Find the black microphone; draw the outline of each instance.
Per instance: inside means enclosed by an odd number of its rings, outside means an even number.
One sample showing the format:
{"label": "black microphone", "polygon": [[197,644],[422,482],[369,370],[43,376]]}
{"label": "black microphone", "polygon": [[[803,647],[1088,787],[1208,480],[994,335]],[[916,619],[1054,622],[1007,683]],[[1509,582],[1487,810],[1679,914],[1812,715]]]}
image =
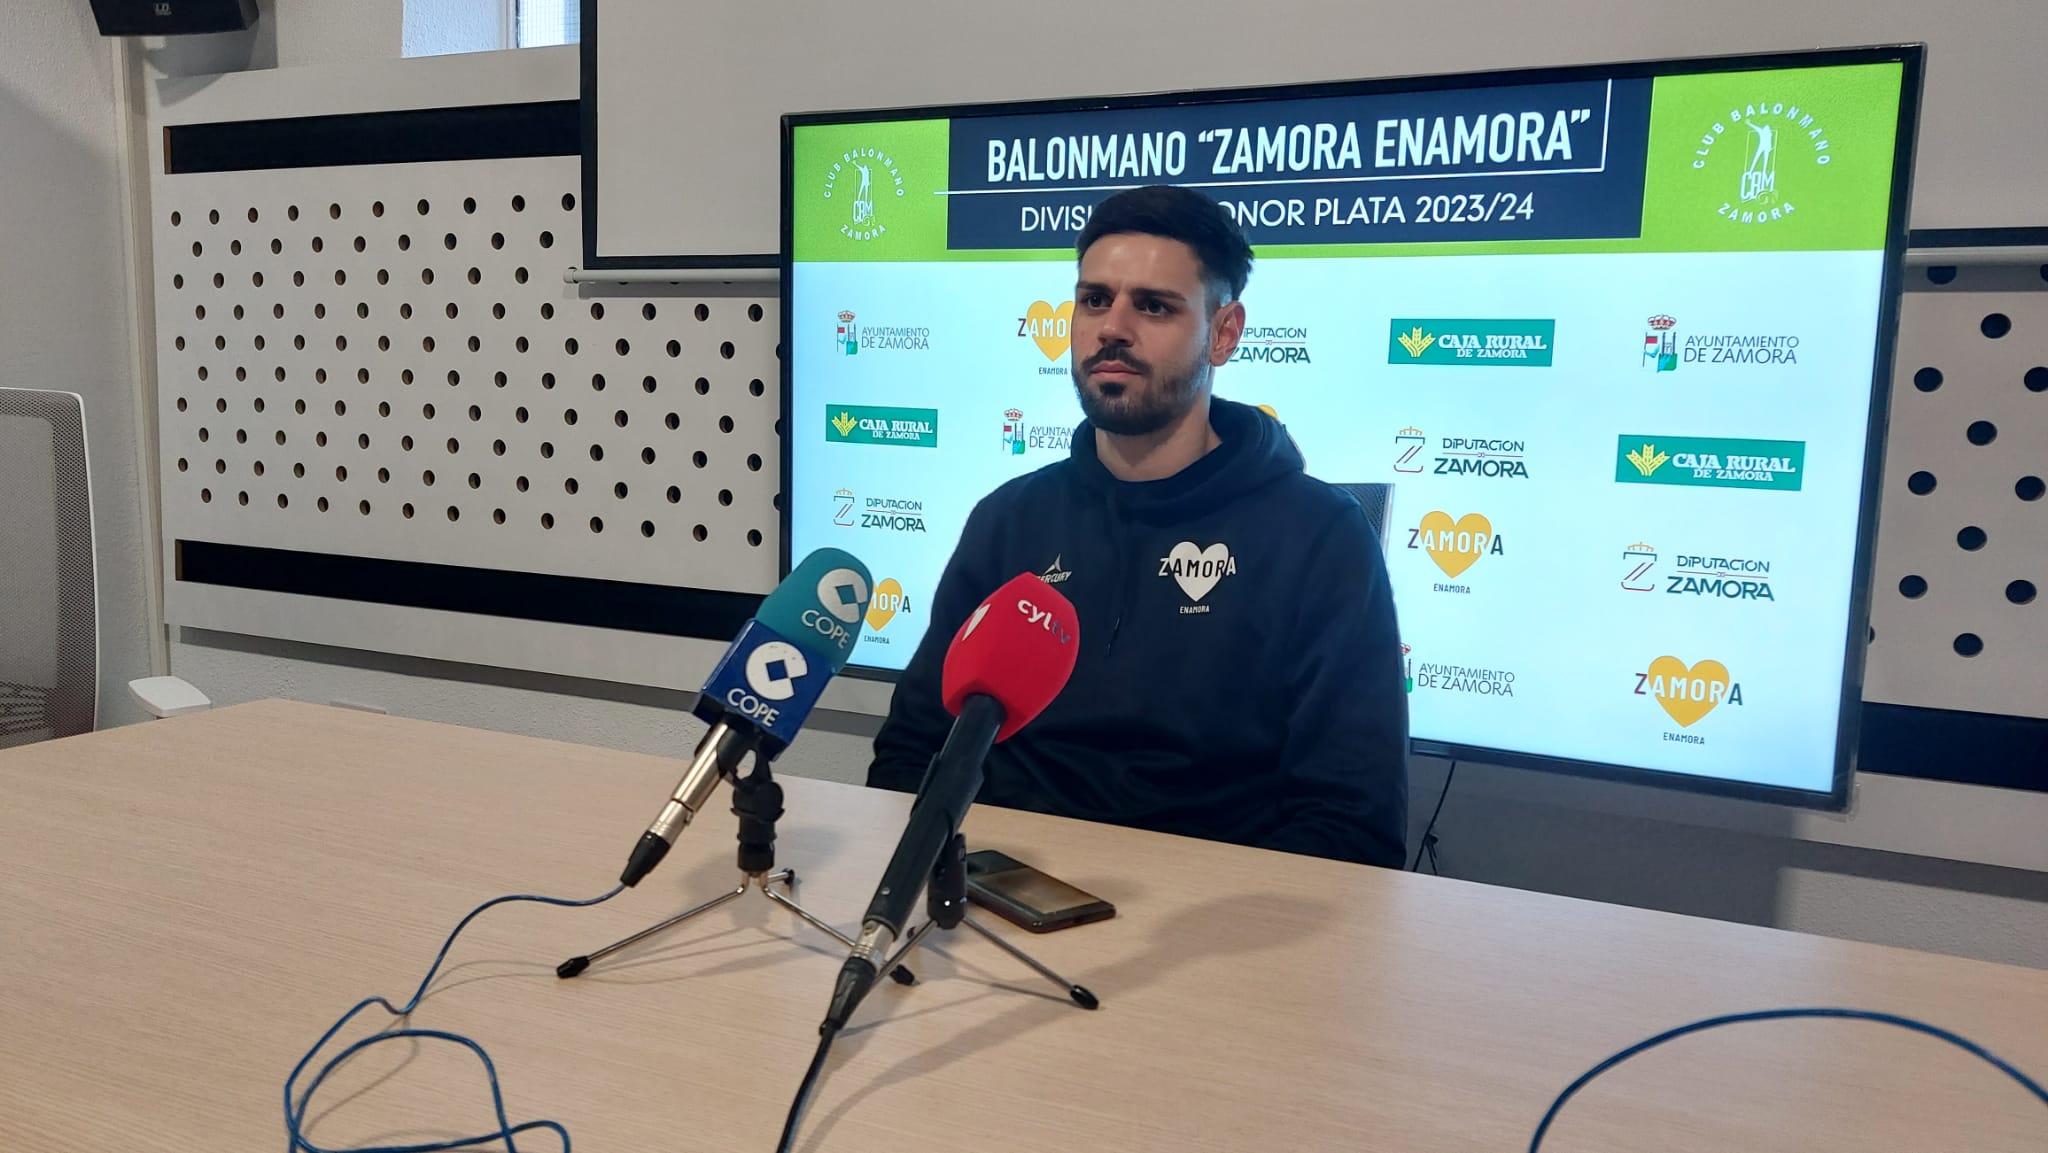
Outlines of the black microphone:
{"label": "black microphone", "polygon": [[821,1033],[837,1033],[873,986],[888,952],[903,932],[917,899],[983,783],[985,759],[993,743],[1008,738],[1039,715],[1068,682],[1079,650],[1076,614],[1068,601],[1035,575],[1021,573],[984,601],[961,627],[945,656],[942,679],[944,704],[957,718],[943,745],[929,765],[902,836],[868,908],[858,941],[842,968]]}

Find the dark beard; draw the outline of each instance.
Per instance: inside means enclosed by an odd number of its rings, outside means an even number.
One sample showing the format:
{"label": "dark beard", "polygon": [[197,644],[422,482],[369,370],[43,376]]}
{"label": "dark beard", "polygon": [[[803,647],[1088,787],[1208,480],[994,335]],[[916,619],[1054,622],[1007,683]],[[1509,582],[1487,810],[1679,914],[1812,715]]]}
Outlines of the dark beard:
{"label": "dark beard", "polygon": [[[1155,434],[1188,412],[1199,398],[1207,365],[1198,360],[1178,376],[1157,376],[1152,365],[1139,362],[1121,350],[1107,348],[1076,369],[1074,377],[1078,400],[1091,427],[1121,437]],[[1146,374],[1148,379],[1129,382],[1112,382],[1109,387],[1121,391],[1113,397],[1091,392],[1086,377],[1094,368],[1115,360]],[[1133,389],[1134,384],[1143,388],[1142,393]]]}

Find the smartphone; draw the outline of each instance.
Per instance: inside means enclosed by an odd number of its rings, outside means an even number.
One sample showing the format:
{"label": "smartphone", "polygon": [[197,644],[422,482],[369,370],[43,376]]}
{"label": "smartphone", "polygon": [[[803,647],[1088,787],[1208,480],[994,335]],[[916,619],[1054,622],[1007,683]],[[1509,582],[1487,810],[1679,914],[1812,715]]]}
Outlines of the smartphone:
{"label": "smartphone", "polygon": [[1030,931],[1041,933],[1114,917],[1114,905],[996,850],[979,850],[966,855],[967,889],[969,900]]}

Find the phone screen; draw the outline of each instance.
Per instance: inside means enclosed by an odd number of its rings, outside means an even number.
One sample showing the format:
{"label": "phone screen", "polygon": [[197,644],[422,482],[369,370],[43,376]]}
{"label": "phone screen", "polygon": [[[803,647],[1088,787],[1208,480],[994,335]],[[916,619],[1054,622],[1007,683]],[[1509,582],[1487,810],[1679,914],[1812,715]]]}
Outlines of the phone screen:
{"label": "phone screen", "polygon": [[1018,866],[975,875],[973,881],[979,888],[1042,914],[1049,915],[1095,903],[1097,899],[1084,891],[1028,866]]}

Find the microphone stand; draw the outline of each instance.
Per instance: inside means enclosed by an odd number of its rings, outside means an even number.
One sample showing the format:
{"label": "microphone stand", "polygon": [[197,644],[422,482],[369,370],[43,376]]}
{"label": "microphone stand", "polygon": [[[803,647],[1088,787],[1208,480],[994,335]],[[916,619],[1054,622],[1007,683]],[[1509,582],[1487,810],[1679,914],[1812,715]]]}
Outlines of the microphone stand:
{"label": "microphone stand", "polygon": [[[927,920],[912,930],[895,953],[881,965],[875,980],[886,974],[902,984],[911,984],[902,965],[905,957],[936,928],[950,931],[965,925],[1058,986],[1079,1008],[1097,1010],[1100,1003],[1092,991],[1073,983],[967,915],[967,877],[965,837],[956,831],[934,864],[925,892]],[[843,1017],[836,1022],[830,1013],[819,1031],[820,1041],[791,1106],[776,1153],[787,1153],[794,1148],[799,1126],[824,1069],[832,1044],[847,1021]],[[835,1003],[846,987],[843,972],[840,989],[835,989]],[[832,1014],[841,1012],[836,1002]]]}
{"label": "microphone stand", "polygon": [[[775,869],[776,820],[783,815],[783,788],[773,780],[768,761],[756,754],[753,771],[745,777],[731,776],[732,810],[738,819],[737,863],[741,876],[735,887],[711,899],[585,955],[570,958],[557,967],[558,978],[572,978],[585,972],[592,964],[689,921],[756,890],[773,903],[796,915],[802,922],[826,934],[849,950],[855,947],[855,941],[802,906],[794,897],[798,876],[793,868]],[[899,984],[910,985],[916,980],[909,970],[890,973]]]}
{"label": "microphone stand", "polygon": [[1099,1009],[1099,999],[1085,987],[1073,983],[967,914],[966,851],[964,835],[956,833],[935,864],[926,892],[927,921],[915,928],[897,951],[883,966],[880,975],[890,976],[902,984],[912,983],[903,979],[901,965],[907,955],[935,928],[950,931],[963,925],[983,937],[1057,986],[1079,1007],[1089,1010]]}

